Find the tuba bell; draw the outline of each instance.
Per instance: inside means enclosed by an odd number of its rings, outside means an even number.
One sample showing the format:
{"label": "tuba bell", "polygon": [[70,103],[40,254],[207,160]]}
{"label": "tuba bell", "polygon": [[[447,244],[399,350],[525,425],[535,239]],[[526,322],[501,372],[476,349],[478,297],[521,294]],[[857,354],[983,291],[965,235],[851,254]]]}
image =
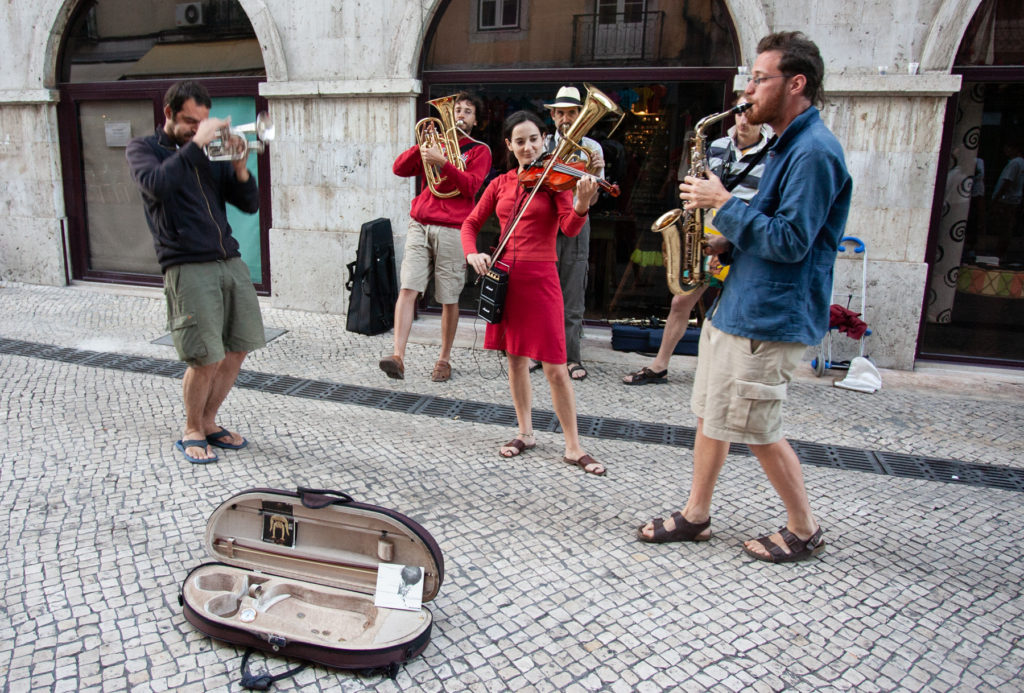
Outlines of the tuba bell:
{"label": "tuba bell", "polygon": [[[663,252],[668,288],[673,295],[684,295],[692,293],[706,284],[704,219],[705,209],[686,210],[677,208],[663,214],[652,224],[651,231],[663,234]],[[687,177],[707,178],[707,140],[706,131],[709,126],[729,116],[741,113],[753,106],[747,102],[723,112],[705,117],[697,123],[692,141],[690,164]]]}
{"label": "tuba bell", "polygon": [[567,130],[563,134],[558,146],[553,153],[553,159],[571,160],[579,158],[584,159],[589,167],[590,153],[582,143],[582,138],[602,119],[610,113],[618,115],[619,119],[609,132],[609,137],[620,125],[625,115],[621,108],[602,92],[588,83],[584,83],[587,93],[580,113]]}
{"label": "tuba bell", "polygon": [[[458,142],[460,130],[454,115],[454,110],[457,93],[426,102],[435,107],[440,117],[429,117],[419,120],[415,126],[416,142],[421,146],[425,144],[432,147],[439,147],[449,163],[461,171],[465,171],[465,164],[462,158]],[[459,196],[459,190],[441,192],[437,186],[447,178],[441,174],[439,166],[428,164],[424,160],[425,181],[433,196],[444,199]]]}
{"label": "tuba bell", "polygon": [[[267,143],[273,140],[275,135],[275,127],[268,113],[265,111],[258,114],[254,122],[238,126],[233,128],[229,127],[221,128],[217,137],[206,145],[203,151],[211,161],[230,161],[246,159],[251,151],[260,154],[265,152]],[[250,140],[246,138],[246,133],[252,133],[256,136],[256,140]]]}

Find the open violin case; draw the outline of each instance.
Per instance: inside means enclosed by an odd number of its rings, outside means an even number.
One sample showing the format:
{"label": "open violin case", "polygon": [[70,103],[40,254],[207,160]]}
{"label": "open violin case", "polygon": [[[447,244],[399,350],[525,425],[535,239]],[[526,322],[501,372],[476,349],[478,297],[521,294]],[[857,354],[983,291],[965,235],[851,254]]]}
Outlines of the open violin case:
{"label": "open violin case", "polygon": [[[416,611],[375,607],[378,566],[383,563],[422,567],[423,603],[435,598],[443,580],[444,567],[440,547],[423,527],[397,511],[354,501],[342,492],[300,488],[295,492],[271,489],[248,489],[226,500],[211,514],[205,534],[206,551],[216,560],[194,568],[184,580],[179,597],[186,619],[201,632],[225,642],[346,670],[386,668],[393,678],[400,663],[420,654],[430,641],[433,614],[423,605]],[[267,678],[255,688],[267,689]],[[243,660],[243,685],[248,674]]]}

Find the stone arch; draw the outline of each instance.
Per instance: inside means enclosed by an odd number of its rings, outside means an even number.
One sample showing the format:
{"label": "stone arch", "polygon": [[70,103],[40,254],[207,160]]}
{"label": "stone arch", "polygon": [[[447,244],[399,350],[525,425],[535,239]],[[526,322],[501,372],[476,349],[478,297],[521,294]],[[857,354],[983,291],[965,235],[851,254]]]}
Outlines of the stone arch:
{"label": "stone arch", "polygon": [[736,32],[740,57],[740,64],[750,64],[753,60],[759,40],[771,31],[764,8],[764,3],[757,0],[723,0],[730,14]]}
{"label": "stone arch", "polygon": [[930,25],[922,46],[920,62],[922,70],[935,70],[948,73],[951,69],[960,43],[982,0],[943,0]]}
{"label": "stone arch", "polygon": [[[265,0],[239,0],[240,5],[248,16],[260,45],[268,82],[288,82],[288,66],[280,35]],[[50,88],[56,88],[58,66],[57,62],[60,43],[69,23],[71,17],[81,0],[52,0],[43,7],[42,17],[50,16],[54,18],[48,29],[38,28],[38,32],[47,31],[47,36],[37,36],[34,44],[45,46],[44,50],[31,53],[39,56],[39,63],[33,60],[36,75],[41,75],[43,86]],[[44,27],[46,22],[40,22],[37,27]]]}

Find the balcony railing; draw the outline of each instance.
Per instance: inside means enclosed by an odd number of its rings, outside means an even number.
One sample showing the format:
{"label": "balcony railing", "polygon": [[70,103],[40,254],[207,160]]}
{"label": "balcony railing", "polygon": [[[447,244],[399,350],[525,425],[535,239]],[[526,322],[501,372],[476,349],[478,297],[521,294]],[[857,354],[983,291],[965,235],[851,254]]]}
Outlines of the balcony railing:
{"label": "balcony railing", "polygon": [[573,63],[578,65],[620,60],[651,61],[660,57],[661,34],[664,21],[664,12],[660,11],[644,12],[606,13],[573,15]]}

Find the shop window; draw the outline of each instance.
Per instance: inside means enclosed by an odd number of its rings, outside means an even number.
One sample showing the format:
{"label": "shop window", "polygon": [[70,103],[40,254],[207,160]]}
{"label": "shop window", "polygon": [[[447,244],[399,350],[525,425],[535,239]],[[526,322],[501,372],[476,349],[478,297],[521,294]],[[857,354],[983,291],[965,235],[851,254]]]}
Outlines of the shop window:
{"label": "shop window", "polygon": [[[620,127],[610,132],[618,117],[609,114],[594,126],[587,136],[601,143],[605,161],[605,180],[619,185],[621,192],[616,198],[604,192],[591,210],[591,234],[585,316],[589,320],[630,320],[653,317],[666,318],[671,299],[665,276],[661,235],[650,231],[654,221],[664,213],[679,206],[678,182],[685,173],[686,135],[701,117],[722,110],[726,87],[720,82],[693,82],[685,83],[643,82],[639,83],[599,82],[593,85],[610,97],[626,114]],[[432,99],[465,90],[476,92],[484,102],[482,117],[472,135],[490,146],[493,157],[492,177],[508,170],[507,149],[500,134],[504,119],[518,109],[534,110],[553,125],[543,103],[551,101],[564,81],[538,84],[478,84],[448,83],[431,85],[428,97]],[[462,310],[475,310],[478,288],[474,283],[475,275],[469,269],[467,285],[459,301]],[[496,245],[499,229],[493,215],[481,232],[478,245],[482,250]],[[721,135],[731,120],[709,135],[712,139]],[[428,306],[440,307],[428,297]]]}
{"label": "shop window", "polygon": [[[580,0],[573,3],[521,2],[518,30],[480,31],[481,0],[449,0],[426,42],[423,72],[424,100],[439,98],[464,90],[480,94],[485,105],[472,136],[489,144],[493,157],[492,177],[506,171],[506,147],[501,137],[502,121],[515,110],[528,109],[551,121],[544,103],[553,100],[560,86],[573,84],[583,92],[587,81],[606,94],[627,114],[615,133],[609,132],[616,118],[608,116],[592,128],[588,136],[601,143],[606,162],[604,179],[621,187],[618,198],[604,192],[591,211],[591,232],[585,318],[591,321],[666,318],[671,301],[662,254],[662,236],[650,230],[655,219],[679,206],[678,181],[685,171],[686,135],[702,117],[723,110],[739,58],[733,25],[724,0]],[[459,305],[466,311],[475,310],[478,290],[471,272]],[[498,229],[493,217],[480,233],[480,248],[485,249],[496,242]],[[712,139],[721,135],[732,123],[727,119],[707,135]],[[438,308],[427,289],[425,307]]]}
{"label": "shop window", "polygon": [[964,66],[997,65],[1024,65],[1024,4],[1017,0],[982,0],[961,42],[956,58],[955,64]]}

